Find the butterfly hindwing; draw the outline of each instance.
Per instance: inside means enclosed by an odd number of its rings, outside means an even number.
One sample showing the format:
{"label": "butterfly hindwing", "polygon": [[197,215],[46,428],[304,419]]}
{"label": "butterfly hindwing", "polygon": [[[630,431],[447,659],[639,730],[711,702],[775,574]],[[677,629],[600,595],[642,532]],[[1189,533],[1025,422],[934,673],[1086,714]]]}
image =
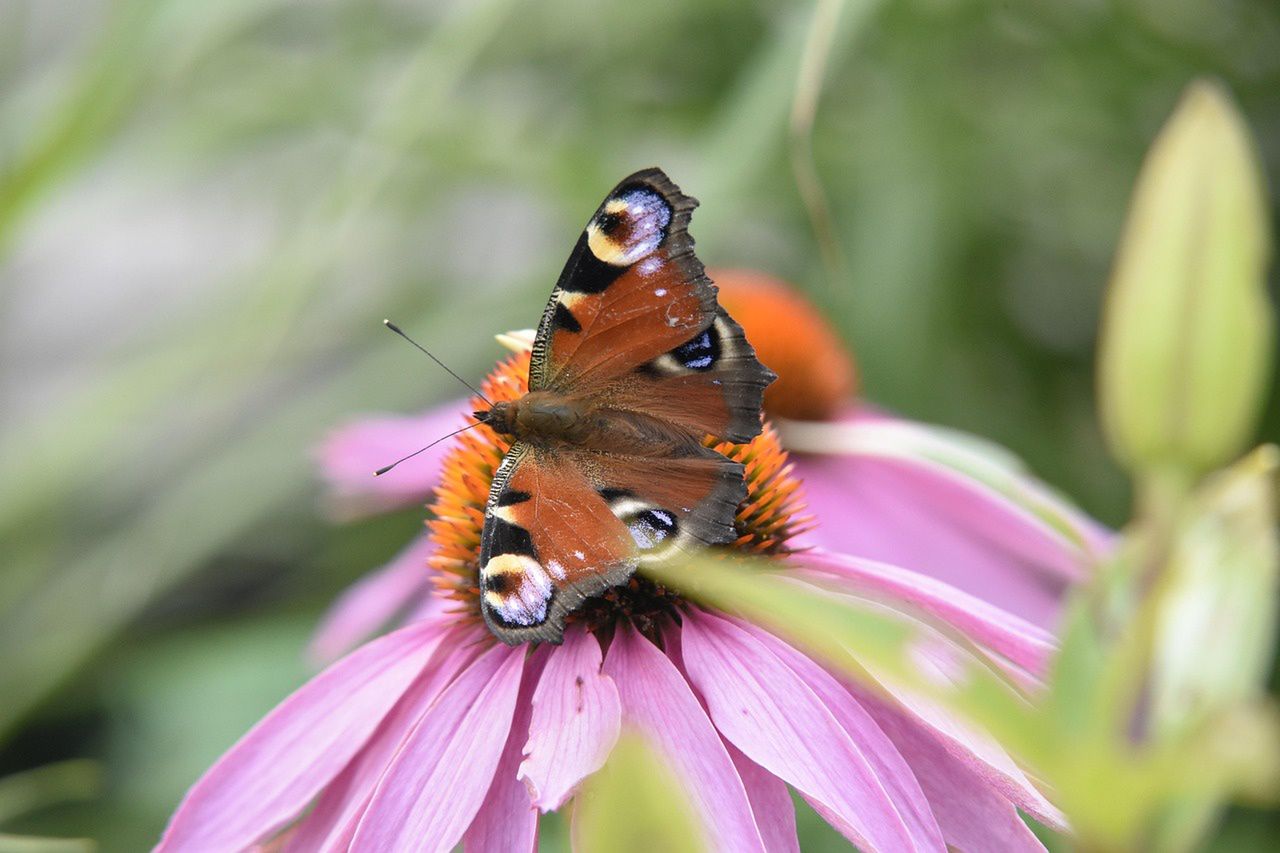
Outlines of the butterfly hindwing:
{"label": "butterfly hindwing", "polygon": [[760,406],[764,389],[775,376],[758,361],[736,321],[720,308],[711,324],[684,344],[646,364],[635,375],[613,386],[613,405],[622,410],[641,411],[680,426],[694,435],[709,434],[732,442],[745,442],[756,436],[761,429]]}
{"label": "butterfly hindwing", "polygon": [[494,480],[486,510],[480,557],[481,611],[490,630],[504,642],[544,641],[560,642],[565,615],[585,599],[626,578],[634,569],[631,536],[575,460],[519,442],[510,449]]}
{"label": "butterfly hindwing", "polygon": [[585,599],[625,581],[640,564],[736,539],[733,516],[745,493],[740,465],[705,447],[681,457],[651,458],[584,451],[549,452],[520,442],[511,449],[494,481],[486,512],[480,559],[481,609],[493,634],[508,643],[531,641],[560,642],[565,618]]}

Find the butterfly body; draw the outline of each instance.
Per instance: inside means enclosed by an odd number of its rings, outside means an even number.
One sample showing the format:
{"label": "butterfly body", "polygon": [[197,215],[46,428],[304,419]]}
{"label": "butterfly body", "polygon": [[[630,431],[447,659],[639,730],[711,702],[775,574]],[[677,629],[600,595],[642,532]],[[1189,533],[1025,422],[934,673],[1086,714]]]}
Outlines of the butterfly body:
{"label": "butterfly body", "polygon": [[589,409],[570,398],[548,392],[530,392],[519,400],[497,403],[490,410],[474,412],[474,416],[491,427],[494,431],[517,440],[549,445],[559,442],[574,444],[586,440],[590,434],[592,426]]}
{"label": "butterfly body", "polygon": [[553,393],[534,391],[515,401],[497,403],[489,410],[474,413],[475,417],[488,425],[498,433],[540,449],[585,451],[659,458],[700,455],[704,450],[700,442],[687,431],[672,428],[661,420],[633,412],[613,410]]}
{"label": "butterfly body", "polygon": [[494,476],[485,515],[480,558],[481,611],[492,633],[504,642],[561,641],[565,618],[584,600],[626,580],[640,565],[735,539],[734,516],[745,495],[742,466],[703,444],[707,435],[729,442],[746,442],[761,432],[760,407],[763,390],[775,376],[756,359],[740,328],[716,302],[716,291],[695,255],[686,227],[696,202],[683,194],[659,169],[649,169],[626,178],[609,195],[588,222],[556,286],[538,328],[531,357],[529,392],[516,401],[499,403],[475,416],[513,444]]}

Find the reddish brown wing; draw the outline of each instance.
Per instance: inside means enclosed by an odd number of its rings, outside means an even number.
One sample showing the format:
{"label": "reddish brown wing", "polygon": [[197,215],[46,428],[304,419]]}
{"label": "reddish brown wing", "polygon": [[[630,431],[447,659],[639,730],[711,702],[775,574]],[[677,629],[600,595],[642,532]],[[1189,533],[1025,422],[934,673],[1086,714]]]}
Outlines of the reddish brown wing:
{"label": "reddish brown wing", "polygon": [[620,411],[640,412],[673,422],[698,439],[707,433],[734,442],[746,442],[759,433],[762,391],[775,376],[757,360],[738,325],[716,303],[716,288],[707,278],[687,230],[696,201],[682,193],[659,169],[648,169],[623,180],[600,205],[581,236],[553,292],[538,329],[531,363],[530,390],[551,390]]}
{"label": "reddish brown wing", "polygon": [[667,559],[677,552],[734,540],[733,513],[745,494],[740,465],[705,447],[679,458],[643,458],[586,451],[552,452],[519,442],[512,448],[496,476],[486,516],[480,559],[481,609],[489,629],[502,641],[512,644],[529,641],[560,642],[565,618],[585,599],[622,582],[644,561]]}
{"label": "reddish brown wing", "polygon": [[487,625],[496,637],[509,644],[531,641],[561,642],[565,616],[583,600],[625,579],[635,568],[631,535],[575,461],[519,442],[510,449],[495,477],[486,511],[480,554],[481,610]]}

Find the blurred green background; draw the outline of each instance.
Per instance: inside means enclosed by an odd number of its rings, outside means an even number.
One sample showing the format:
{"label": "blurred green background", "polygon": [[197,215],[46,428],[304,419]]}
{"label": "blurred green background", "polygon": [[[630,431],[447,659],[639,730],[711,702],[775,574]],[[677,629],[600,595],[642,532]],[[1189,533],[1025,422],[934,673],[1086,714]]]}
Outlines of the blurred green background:
{"label": "blurred green background", "polygon": [[[389,315],[472,378],[500,354],[492,333],[533,325],[578,230],[605,191],[632,169],[659,164],[703,203],[692,228],[706,263],[763,268],[805,287],[857,350],[866,396],[916,418],[973,430],[1008,445],[1089,510],[1113,524],[1126,518],[1125,482],[1102,449],[1093,402],[1093,355],[1100,300],[1129,192],[1145,148],[1193,76],[1219,77],[1239,100],[1273,181],[1280,178],[1280,5],[1271,0],[863,1],[824,5],[814,39],[814,4],[720,0],[623,2],[182,0],[0,0],[0,776],[74,758],[47,786],[50,800],[102,783],[94,798],[27,811],[0,830],[98,838],[104,851],[146,848],[200,770],[309,673],[301,653],[320,612],[342,587],[394,553],[421,525],[419,510],[336,527],[322,517],[311,448],[333,424],[369,410],[408,412],[458,394],[453,382],[379,326]],[[1234,812],[1214,849],[1263,849],[1274,827],[1263,813]],[[830,207],[831,243],[817,239],[796,175],[817,175]],[[0,783],[0,821],[41,791]],[[806,850],[841,846],[811,819],[804,822]],[[1280,398],[1273,387],[1263,437],[1280,437]],[[814,112],[796,91],[825,78]]]}

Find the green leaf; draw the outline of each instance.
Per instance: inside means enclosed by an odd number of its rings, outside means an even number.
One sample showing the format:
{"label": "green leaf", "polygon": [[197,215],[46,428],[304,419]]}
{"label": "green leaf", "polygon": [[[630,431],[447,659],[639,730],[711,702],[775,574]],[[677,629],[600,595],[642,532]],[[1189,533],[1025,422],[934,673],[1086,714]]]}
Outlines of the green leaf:
{"label": "green leaf", "polygon": [[[0,824],[34,811],[62,803],[97,799],[102,793],[102,769],[97,762],[79,759],[50,764],[0,778]],[[0,832],[0,853],[81,853],[95,849],[96,845],[91,840],[82,838],[58,838],[13,834]]]}
{"label": "green leaf", "polygon": [[590,777],[576,800],[574,824],[574,849],[612,853],[645,853],[656,850],[678,853],[698,853],[707,849],[700,825],[691,808],[687,794],[672,771],[642,737],[633,733],[623,733],[604,768]]}
{"label": "green leaf", "polygon": [[96,844],[89,839],[51,838],[0,833],[0,853],[87,853],[96,849]]}
{"label": "green leaf", "polygon": [[98,762],[81,759],[74,759],[46,765],[0,778],[0,824],[32,811],[58,803],[93,799],[101,795],[102,771]]}
{"label": "green leaf", "polygon": [[1273,334],[1272,315],[1265,293],[1265,273],[1270,250],[1263,175],[1247,129],[1226,91],[1216,84],[1200,81],[1191,84],[1174,114],[1155,141],[1141,170],[1117,255],[1102,325],[1099,360],[1100,402],[1105,428],[1114,453],[1132,470],[1145,475],[1170,469],[1197,476],[1238,454],[1253,432],[1269,373]]}

